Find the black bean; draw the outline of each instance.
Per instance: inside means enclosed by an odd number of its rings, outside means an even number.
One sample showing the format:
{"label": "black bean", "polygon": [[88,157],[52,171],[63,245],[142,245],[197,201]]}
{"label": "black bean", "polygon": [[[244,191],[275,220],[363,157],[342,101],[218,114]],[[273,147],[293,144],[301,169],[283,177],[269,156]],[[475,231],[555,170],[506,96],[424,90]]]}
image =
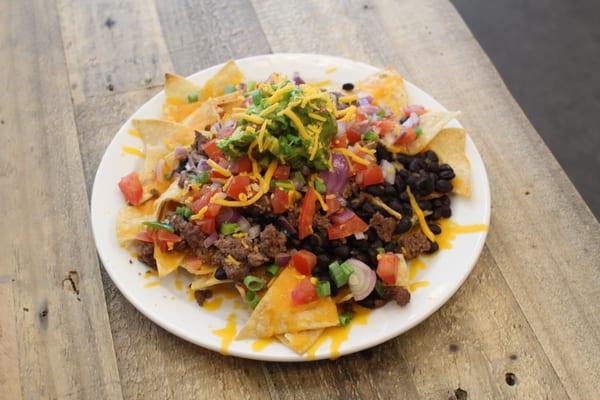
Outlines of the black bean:
{"label": "black bean", "polygon": [[410,172],[406,169],[400,169],[399,171],[398,169],[397,175],[398,175],[405,181],[409,178],[410,174]]}
{"label": "black bean", "polygon": [[406,155],[400,154],[396,154],[396,161],[400,162],[402,164],[406,167],[409,165],[412,160],[412,157]]}
{"label": "black bean", "polygon": [[403,218],[397,223],[395,228],[394,233],[399,234],[401,234],[409,231],[412,227],[412,222],[411,218],[407,216],[403,216]]}
{"label": "black bean", "polygon": [[435,190],[440,193],[448,193],[452,191],[452,185],[449,180],[442,179],[440,179],[435,182]]}
{"label": "black bean", "polygon": [[412,216],[413,212],[411,205],[408,203],[402,203],[401,207],[399,211],[403,216],[408,216],[408,217]]}
{"label": "black bean", "polygon": [[367,254],[369,257],[371,262],[373,262],[373,260],[377,260],[377,256],[378,252],[377,251],[377,247],[381,247],[383,246],[378,246],[376,247],[371,247],[367,250]]}
{"label": "black bean", "polygon": [[442,231],[439,225],[430,223],[428,226],[432,233],[433,233],[436,235],[442,234],[441,233]]}
{"label": "black bean", "polygon": [[395,252],[397,249],[397,243],[391,242],[389,243],[388,243],[384,246],[384,250],[387,252]]}
{"label": "black bean", "polygon": [[327,268],[331,262],[331,261],[330,257],[326,254],[319,254],[317,257],[317,264],[318,266]]}
{"label": "black bean", "polygon": [[396,198],[393,198],[387,202],[387,205],[390,207],[394,210],[400,212],[401,204],[402,204],[401,201]]}
{"label": "black bean", "polygon": [[377,239],[378,241],[378,236],[375,230],[373,229],[368,229],[366,233],[367,237],[367,239],[369,242],[370,243],[375,242]]}
{"label": "black bean", "polygon": [[395,186],[397,193],[401,193],[405,191],[406,187],[406,185],[401,179],[399,182],[398,178],[395,183]]}
{"label": "black bean", "polygon": [[433,207],[432,202],[428,200],[422,200],[418,202],[419,208],[421,208],[423,210],[431,210]]}
{"label": "black bean", "polygon": [[290,243],[292,246],[292,247],[296,248],[300,247],[302,243],[300,239],[293,237],[295,238],[290,239]]}
{"label": "black bean", "polygon": [[358,254],[354,257],[368,265],[370,262],[370,258],[367,253],[362,252]]}
{"label": "black bean", "polygon": [[399,196],[399,199],[404,202],[408,202],[410,199],[410,198],[407,191],[403,191]]}
{"label": "black bean", "polygon": [[425,157],[431,161],[437,163],[438,161],[438,157],[435,152],[434,152],[430,150],[425,153]]}
{"label": "black bean", "polygon": [[409,169],[412,172],[416,172],[422,169],[423,165],[422,161],[420,159],[416,158],[415,158],[410,162]]}
{"label": "black bean", "polygon": [[447,195],[443,195],[445,196],[440,197],[441,204],[449,206],[451,204],[451,200]]}
{"label": "black bean", "polygon": [[354,88],[354,84],[349,82],[348,83],[344,83],[342,86],[342,89],[346,91],[352,91]]}
{"label": "black bean", "polygon": [[442,170],[444,171],[439,172],[438,176],[443,179],[450,180],[454,178],[455,178],[455,173],[451,170]]}
{"label": "black bean", "polygon": [[315,247],[316,248],[322,247],[323,245],[322,241],[320,236],[316,234],[311,234],[308,239],[311,245]]}
{"label": "black bean", "polygon": [[441,218],[442,216],[442,212],[441,208],[438,208],[434,210],[432,214],[427,217],[428,220],[437,220]]}
{"label": "black bean", "polygon": [[434,162],[428,159],[425,159],[425,170],[432,172],[437,172],[439,167],[437,162]]}
{"label": "black bean", "polygon": [[332,253],[337,257],[341,259],[347,259],[350,253],[348,246],[344,245],[340,246],[334,247]]}
{"label": "black bean", "polygon": [[369,186],[366,188],[366,192],[374,196],[382,197],[385,193],[383,185],[372,185],[374,186]]}
{"label": "black bean", "polygon": [[418,191],[420,195],[426,196],[430,194],[434,191],[435,187],[435,184],[431,177],[427,176],[422,178],[417,181],[416,186]]}
{"label": "black bean", "polygon": [[384,246],[383,242],[379,239],[377,239],[371,242],[371,247],[369,248],[375,249],[380,248]]}
{"label": "black bean", "polygon": [[437,208],[441,207],[442,203],[443,202],[439,199],[433,199],[432,202],[433,208]]}
{"label": "black bean", "polygon": [[450,165],[444,163],[439,166],[439,170],[440,172],[448,170],[454,172],[453,169]]}
{"label": "black bean", "polygon": [[349,202],[349,207],[354,209],[360,207],[362,204],[364,200],[364,198],[360,197],[353,197]]}
{"label": "black bean", "polygon": [[370,202],[366,201],[362,204],[361,208],[363,212],[369,215],[375,214],[376,210],[375,208]]}
{"label": "black bean", "polygon": [[386,196],[393,196],[397,195],[397,190],[394,185],[389,184],[385,184],[384,187],[384,192]]}
{"label": "black bean", "polygon": [[349,240],[350,245],[355,249],[359,251],[362,251],[368,249],[369,245],[369,241],[364,239],[360,240],[356,239],[353,237]]}
{"label": "black bean", "polygon": [[379,160],[384,159],[389,161],[392,160],[392,153],[391,153],[380,143],[378,143],[376,149],[376,153],[377,157]]}
{"label": "black bean", "polygon": [[227,276],[225,271],[223,267],[219,267],[215,272],[214,277],[219,280],[223,280],[227,279]]}
{"label": "black bean", "polygon": [[450,218],[452,214],[451,208],[448,206],[443,206],[440,208],[441,212],[441,216],[444,218]]}
{"label": "black bean", "polygon": [[434,253],[439,250],[439,246],[436,242],[432,242],[429,250],[426,251],[427,254],[431,254]]}

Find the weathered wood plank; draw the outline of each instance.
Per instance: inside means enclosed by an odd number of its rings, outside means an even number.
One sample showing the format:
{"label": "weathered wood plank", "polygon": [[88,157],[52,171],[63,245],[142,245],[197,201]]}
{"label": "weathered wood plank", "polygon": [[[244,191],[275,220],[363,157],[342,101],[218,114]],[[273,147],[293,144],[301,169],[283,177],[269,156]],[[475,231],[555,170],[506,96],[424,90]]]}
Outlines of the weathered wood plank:
{"label": "weathered wood plank", "polygon": [[[24,398],[121,398],[119,379],[97,261],[90,232],[85,184],[74,121],[58,18],[54,4],[46,1],[20,1],[16,2],[2,2],[0,16],[0,58],[4,61],[0,73],[0,137],[3,147],[0,157],[0,179],[3,189],[0,194],[5,228],[0,233],[0,240],[8,247],[0,264],[0,276],[12,278],[9,293],[3,288],[3,300],[12,293],[12,301],[3,302],[3,319],[14,319],[13,324],[3,324],[9,338],[14,335],[19,362],[7,365],[20,377],[15,382]],[[24,160],[36,160],[28,167],[24,167]],[[2,396],[6,395],[5,388],[2,384]]]}
{"label": "weathered wood plank", "polygon": [[155,0],[165,40],[174,65],[178,74],[187,75],[230,59],[262,54],[270,53],[270,49],[250,2],[243,0],[235,0],[226,2],[211,0],[207,1],[199,0]]}
{"label": "weathered wood plank", "polygon": [[16,325],[15,320],[17,311],[14,307],[13,294],[13,278],[10,276],[0,276],[0,386],[2,389],[2,396],[12,399],[19,399],[22,397],[19,370],[20,361],[18,355],[18,345]]}
{"label": "weathered wood plank", "polygon": [[161,32],[155,7],[152,0],[129,1],[117,0],[88,1],[68,0],[58,0],[58,7],[73,99],[76,104],[86,98],[105,95],[111,92],[124,92],[162,84],[165,70],[173,70]]}

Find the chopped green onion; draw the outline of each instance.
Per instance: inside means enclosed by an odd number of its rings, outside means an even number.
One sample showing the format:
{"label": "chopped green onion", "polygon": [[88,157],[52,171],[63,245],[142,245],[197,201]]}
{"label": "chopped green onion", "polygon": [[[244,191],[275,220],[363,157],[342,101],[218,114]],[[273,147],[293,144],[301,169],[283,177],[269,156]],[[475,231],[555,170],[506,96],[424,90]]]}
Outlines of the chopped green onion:
{"label": "chopped green onion", "polygon": [[362,140],[367,141],[375,141],[379,139],[379,135],[375,132],[371,130],[370,130],[362,135]]}
{"label": "chopped green onion", "polygon": [[227,84],[224,88],[224,94],[229,94],[235,92],[236,90],[235,86],[231,85],[232,84]]}
{"label": "chopped green onion", "polygon": [[319,297],[326,297],[331,295],[330,281],[319,281],[316,286],[316,291]]}
{"label": "chopped green onion", "polygon": [[230,235],[239,231],[240,227],[238,224],[234,223],[225,222],[220,225],[219,232],[224,235]]}
{"label": "chopped green onion", "polygon": [[381,119],[383,119],[385,116],[385,111],[383,109],[379,109],[376,113],[376,116]]}
{"label": "chopped green onion", "polygon": [[296,171],[294,174],[294,180],[298,182],[299,184],[304,185],[306,182],[304,175],[299,171]]}
{"label": "chopped green onion", "polygon": [[294,185],[293,185],[292,181],[288,180],[273,180],[272,182],[271,180],[271,185],[276,187],[284,189],[288,191],[294,189]]}
{"label": "chopped green onion", "polygon": [[385,249],[382,247],[378,247],[377,249],[376,247],[376,251],[378,254],[382,254],[385,253]]}
{"label": "chopped green onion", "polygon": [[253,94],[252,95],[252,101],[254,105],[258,106],[260,103],[263,97],[260,90],[255,90]]}
{"label": "chopped green onion", "polygon": [[383,297],[385,293],[385,288],[383,284],[379,280],[376,282],[375,289],[377,293],[380,297]]}
{"label": "chopped green onion", "polygon": [[191,209],[187,207],[177,207],[176,210],[176,214],[180,216],[181,216],[187,220],[191,217],[193,213]]}
{"label": "chopped green onion", "polygon": [[257,293],[252,291],[248,291],[246,294],[246,299],[251,309],[254,309],[257,305],[260,302],[261,298]]}
{"label": "chopped green onion", "polygon": [[253,91],[255,89],[256,83],[255,81],[248,81],[247,84],[247,90],[249,91]]}
{"label": "chopped green onion", "polygon": [[175,232],[175,228],[168,224],[164,223],[149,221],[147,221],[142,223],[144,225],[150,228],[155,229],[163,229],[173,233]]}
{"label": "chopped green onion", "polygon": [[423,132],[421,127],[419,126],[415,129],[415,133],[418,138]]}
{"label": "chopped green onion", "polygon": [[196,183],[201,184],[205,184],[209,182],[210,178],[209,173],[206,171],[200,171],[197,176],[195,176],[192,178]]}
{"label": "chopped green onion", "polygon": [[187,97],[188,103],[193,103],[198,101],[199,97],[197,92],[193,92],[189,94],[188,95]]}
{"label": "chopped green onion", "polygon": [[253,275],[249,275],[244,278],[243,282],[246,287],[251,291],[255,292],[261,290],[265,285],[265,281],[262,279]]}
{"label": "chopped green onion", "polygon": [[278,273],[279,269],[279,266],[275,264],[271,264],[266,267],[266,271],[269,275],[274,276]]}
{"label": "chopped green onion", "polygon": [[344,327],[345,326],[352,320],[352,314],[348,312],[341,312],[343,313],[339,314],[339,320],[340,326]]}
{"label": "chopped green onion", "polygon": [[338,262],[334,262],[329,265],[329,272],[331,277],[338,288],[342,287],[343,285],[347,284],[348,280],[350,276],[354,271],[353,267],[350,264],[346,263],[339,264]]}
{"label": "chopped green onion", "polygon": [[320,178],[316,178],[318,179],[315,179],[314,184],[315,190],[320,193],[323,194],[325,193],[327,189],[325,184]]}

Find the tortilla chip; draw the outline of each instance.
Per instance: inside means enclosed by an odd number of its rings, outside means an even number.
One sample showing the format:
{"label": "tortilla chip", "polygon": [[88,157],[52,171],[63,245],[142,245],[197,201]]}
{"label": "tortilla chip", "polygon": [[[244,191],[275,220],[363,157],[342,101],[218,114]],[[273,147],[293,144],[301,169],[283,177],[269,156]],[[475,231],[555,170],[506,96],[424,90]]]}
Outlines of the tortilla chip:
{"label": "tortilla chip", "polygon": [[244,80],[244,76],[234,60],[230,60],[211,78],[206,82],[202,90],[201,100],[205,100],[211,97],[215,98],[224,94],[224,90],[227,85],[232,85],[234,86],[240,83]]}
{"label": "tortilla chip", "polygon": [[201,276],[195,280],[191,284],[191,289],[195,291],[209,288],[221,284],[234,282],[231,280],[220,280],[215,278],[213,273],[209,276]]}
{"label": "tortilla chip", "polygon": [[211,98],[206,101],[197,109],[188,116],[182,121],[183,124],[193,129],[202,131],[207,130],[210,126],[219,121],[220,117],[220,113],[222,109],[218,107],[214,99]]}
{"label": "tortilla chip", "polygon": [[181,264],[185,256],[184,252],[177,251],[173,251],[165,252],[161,251],[160,246],[154,246],[154,257],[156,261],[159,278],[166,276],[177,269]]}
{"label": "tortilla chip", "polygon": [[437,154],[441,162],[449,164],[453,169],[456,176],[453,180],[453,190],[456,194],[468,197],[471,195],[470,163],[465,153],[466,133],[464,129],[460,128],[444,128],[427,147]]}
{"label": "tortilla chip", "polygon": [[184,104],[188,102],[188,96],[195,94],[200,95],[202,88],[189,80],[176,74],[166,73],[165,76],[165,82],[164,86],[167,103],[176,104]]}
{"label": "tortilla chip", "polygon": [[358,82],[357,86],[360,90],[365,92],[372,96],[376,105],[384,106],[392,110],[395,114],[399,115],[404,107],[408,106],[408,95],[405,88],[402,76],[394,69],[388,68],[371,75],[365,79]]}
{"label": "tortilla chip", "polygon": [[142,224],[142,222],[153,220],[154,206],[154,201],[150,201],[138,206],[125,206],[119,213],[116,224],[117,235],[117,239],[120,246],[125,247],[136,238],[137,234],[146,229]]}
{"label": "tortilla chip", "polygon": [[188,256],[183,262],[181,266],[185,269],[192,274],[197,275],[213,275],[217,268],[213,266],[209,266],[204,264],[200,259],[194,256]]}
{"label": "tortilla chip", "polygon": [[317,329],[295,333],[288,333],[281,335],[276,336],[281,342],[295,351],[299,354],[305,353],[318,339],[322,334],[324,330],[322,327],[321,329]]}
{"label": "tortilla chip", "polygon": [[407,288],[409,287],[410,280],[409,277],[409,270],[405,259],[402,254],[397,254],[399,261],[397,267],[398,272],[396,279],[395,286],[399,286]]}
{"label": "tortilla chip", "polygon": [[405,154],[414,155],[424,150],[424,149],[436,136],[444,127],[448,122],[460,114],[460,112],[430,111],[420,116],[420,126],[423,132],[417,138],[417,139],[405,146],[406,150]]}
{"label": "tortilla chip", "polygon": [[298,275],[292,267],[287,267],[280,273],[275,282],[260,301],[247,322],[238,334],[237,339],[254,338],[266,338],[288,333],[295,333],[338,325],[339,323],[336,305],[330,297],[324,297],[305,305],[293,306],[291,299],[291,292],[300,280],[304,279],[303,275]]}

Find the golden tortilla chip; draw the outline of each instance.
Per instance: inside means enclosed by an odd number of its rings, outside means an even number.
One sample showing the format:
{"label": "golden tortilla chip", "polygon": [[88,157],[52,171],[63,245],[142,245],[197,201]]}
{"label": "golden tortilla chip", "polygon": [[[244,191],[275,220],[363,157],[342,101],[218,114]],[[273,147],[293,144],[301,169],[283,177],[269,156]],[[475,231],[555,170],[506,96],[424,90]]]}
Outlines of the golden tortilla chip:
{"label": "golden tortilla chip", "polygon": [[138,206],[125,206],[119,213],[116,224],[117,239],[120,246],[125,247],[136,238],[137,234],[146,229],[142,224],[144,221],[150,221],[154,220],[154,201],[149,201]]}
{"label": "golden tortilla chip", "polygon": [[230,283],[234,281],[230,280],[220,280],[215,278],[213,273],[209,276],[201,276],[199,277],[191,283],[191,289],[195,291],[205,289],[225,283]]}
{"label": "golden tortilla chip", "polygon": [[295,333],[287,333],[282,335],[278,335],[277,339],[281,341],[281,342],[295,351],[299,354],[305,353],[318,339],[322,334],[324,330],[322,327],[321,329],[317,329]]}
{"label": "golden tortilla chip", "polygon": [[197,109],[185,118],[182,122],[185,125],[193,129],[201,131],[207,130],[210,126],[219,121],[220,117],[221,108],[217,106],[215,99],[210,98],[206,101]]}
{"label": "golden tortilla chip", "polygon": [[173,251],[165,252],[161,251],[160,246],[154,246],[154,257],[156,261],[159,278],[166,276],[177,269],[181,264],[185,256],[184,252],[177,251]]}
{"label": "golden tortilla chip", "polygon": [[189,80],[176,74],[166,73],[165,76],[165,82],[164,86],[166,99],[167,103],[178,104],[184,104],[188,102],[188,96],[196,94],[196,95],[200,96],[202,88]]}
{"label": "golden tortilla chip", "polygon": [[211,97],[215,98],[224,94],[224,90],[227,85],[232,85],[234,86],[240,83],[244,80],[244,76],[234,60],[230,60],[211,78],[206,82],[202,90],[201,100],[205,100]]}
{"label": "golden tortilla chip", "polygon": [[397,267],[398,272],[396,279],[395,286],[399,286],[403,287],[408,288],[410,283],[408,266],[404,257],[402,254],[397,254],[399,261]]}
{"label": "golden tortilla chip", "polygon": [[424,150],[427,145],[434,139],[447,123],[460,114],[460,112],[430,111],[420,116],[420,126],[422,131],[421,135],[418,136],[417,139],[405,146],[398,146],[405,149],[402,153],[414,155]]}
{"label": "golden tortilla chip", "polygon": [[338,325],[339,321],[336,305],[330,297],[324,297],[307,304],[296,306],[292,305],[291,293],[303,276],[297,274],[292,267],[287,267],[280,273],[275,282],[260,301],[247,322],[238,334],[237,339],[256,338],[266,338],[288,333],[295,333]]}
{"label": "golden tortilla chip", "polygon": [[394,69],[389,68],[378,72],[358,82],[357,86],[360,90],[365,92],[372,96],[376,105],[384,106],[392,110],[395,114],[400,115],[403,108],[408,105],[408,95],[405,88],[402,76]]}
{"label": "golden tortilla chip", "polygon": [[441,162],[449,164],[453,169],[456,176],[453,180],[453,190],[456,194],[468,197],[471,195],[470,163],[465,153],[466,133],[464,129],[460,128],[445,128],[432,140],[428,147],[437,154]]}
{"label": "golden tortilla chip", "polygon": [[197,275],[213,275],[217,269],[216,267],[205,265],[198,257],[188,255],[182,263],[181,267],[182,267],[192,274]]}
{"label": "golden tortilla chip", "polygon": [[183,202],[183,200],[187,193],[187,190],[184,188],[180,188],[178,184],[178,179],[174,179],[171,183],[167,190],[162,193],[154,202],[153,212],[152,216],[154,221],[158,221],[162,219],[166,205],[171,202],[177,203],[178,205]]}

